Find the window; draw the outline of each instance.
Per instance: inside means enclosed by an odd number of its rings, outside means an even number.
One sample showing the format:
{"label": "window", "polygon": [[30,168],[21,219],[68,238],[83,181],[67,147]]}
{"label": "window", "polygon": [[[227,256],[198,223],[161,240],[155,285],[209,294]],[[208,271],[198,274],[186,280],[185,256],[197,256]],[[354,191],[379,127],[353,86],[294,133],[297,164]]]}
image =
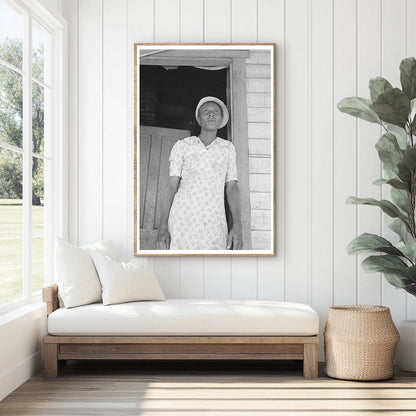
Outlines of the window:
{"label": "window", "polygon": [[52,281],[52,243],[62,226],[63,215],[58,209],[63,205],[56,197],[62,194],[62,183],[57,180],[62,177],[63,109],[63,52],[62,48],[65,25],[48,14],[36,4],[28,0],[0,0],[0,210],[0,312],[6,311],[36,298],[44,284]]}

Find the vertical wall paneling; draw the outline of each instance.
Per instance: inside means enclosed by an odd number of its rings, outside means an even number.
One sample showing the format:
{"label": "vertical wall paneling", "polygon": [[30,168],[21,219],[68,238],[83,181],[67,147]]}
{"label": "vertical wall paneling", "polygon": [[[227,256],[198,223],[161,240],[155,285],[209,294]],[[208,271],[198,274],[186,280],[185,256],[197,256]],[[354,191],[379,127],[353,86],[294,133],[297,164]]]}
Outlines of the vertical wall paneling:
{"label": "vertical wall paneling", "polygon": [[154,40],[154,5],[153,0],[141,0],[140,2],[135,0],[128,0],[127,8],[128,20],[128,43],[127,47],[128,51],[127,80],[127,106],[128,110],[126,115],[127,133],[127,164],[126,168],[127,174],[127,223],[128,229],[126,237],[126,243],[128,248],[127,257],[133,256],[134,250],[134,149],[134,43],[152,43]]}
{"label": "vertical wall paneling", "polygon": [[[180,298],[204,298],[204,258],[200,257],[183,257],[179,259],[181,264],[180,273],[180,287],[181,289]],[[180,0],[180,41],[185,42],[194,43],[203,41],[203,0]]]}
{"label": "vertical wall paneling", "polygon": [[284,75],[285,16],[285,0],[258,0],[258,43],[276,43],[275,92],[276,96],[275,117],[275,179],[276,205],[275,228],[277,257],[258,257],[258,299],[266,299],[283,300],[284,296],[284,227],[284,166],[285,162],[284,155],[284,92],[285,88]]}
{"label": "vertical wall paneling", "polygon": [[400,87],[400,77],[399,66],[400,62],[406,55],[406,45],[407,41],[406,24],[406,0],[381,0],[382,14],[382,68],[383,76],[388,79],[393,86]]}
{"label": "vertical wall paneling", "polygon": [[232,259],[231,266],[231,299],[257,299],[258,294],[257,293],[257,258],[253,257],[244,257],[242,258]]}
{"label": "vertical wall paneling", "polygon": [[191,298],[195,299],[204,298],[204,258],[200,257],[184,257],[180,259],[180,298]]}
{"label": "vertical wall paneling", "polygon": [[[335,107],[334,112],[334,176],[333,180],[334,196],[333,202],[334,210],[334,237],[333,254],[334,258],[333,295],[334,304],[355,304],[357,300],[356,269],[357,259],[353,256],[349,256],[346,252],[346,246],[356,235],[356,207],[345,203],[348,196],[356,194],[356,129],[357,123],[354,118],[339,111]],[[356,55],[356,1],[334,0],[334,107],[343,98],[356,95],[356,72],[357,68]]]}
{"label": "vertical wall paneling", "polygon": [[128,162],[127,157],[127,126],[126,122],[127,104],[127,85],[124,77],[120,77],[119,73],[127,73],[128,54],[127,33],[127,0],[123,0],[116,3],[110,0],[103,0],[103,7],[103,239],[113,239],[116,254],[118,258],[125,256],[128,248],[126,244],[127,222],[127,194],[131,194],[127,188],[127,173],[126,166]]}
{"label": "vertical wall paneling", "polygon": [[[255,43],[257,40],[257,0],[241,0],[237,2],[232,2],[231,13],[232,18],[231,27],[231,38],[232,42],[237,43],[251,42]],[[257,257],[247,257],[243,259],[237,258],[231,258],[231,296],[235,299],[257,299]]]}
{"label": "vertical wall paneling", "polygon": [[407,0],[406,5],[406,21],[407,39],[406,44],[407,48],[406,53],[406,57],[416,57],[416,26],[414,23],[414,17],[416,14],[416,2],[413,0]]}
{"label": "vertical wall paneling", "polygon": [[[322,317],[326,317],[330,306],[332,306],[332,283],[333,261],[332,257],[333,215],[332,207],[333,193],[333,178],[332,174],[333,166],[333,64],[333,0],[315,0],[311,11],[310,25],[311,55],[311,141],[310,146],[311,162],[310,166],[311,202],[311,293],[310,297],[312,305]],[[321,334],[323,329],[326,319],[321,319]]]}
{"label": "vertical wall paneling", "polygon": [[[69,93],[68,98],[68,199],[68,240],[74,244],[77,244],[78,236],[77,237],[78,221],[78,191],[77,187],[78,179],[78,152],[77,148],[78,136],[78,118],[77,114],[78,110],[77,99],[78,95]],[[68,91],[77,91],[78,83],[78,10],[77,2],[72,0],[63,0],[62,7],[62,14],[66,19],[68,23]]]}
{"label": "vertical wall paneling", "polygon": [[[229,43],[231,40],[231,0],[204,0],[204,42],[209,43]],[[228,257],[207,257],[204,262],[205,294],[206,298],[231,298],[231,263],[232,259]]]}
{"label": "vertical wall paneling", "polygon": [[[414,23],[414,16],[416,16],[416,2],[413,0],[407,0],[407,19],[406,23],[407,33],[407,43],[406,57],[416,57],[416,26]],[[407,294],[407,319],[416,319],[416,297],[409,294]]]}
{"label": "vertical wall paneling", "polygon": [[179,42],[180,24],[180,0],[154,0],[155,8],[155,42],[163,42],[172,43]]}
{"label": "vertical wall paneling", "polygon": [[206,257],[204,263],[204,290],[205,298],[212,299],[231,299],[231,263],[230,258],[224,257]]}
{"label": "vertical wall paneling", "polygon": [[178,258],[161,257],[163,258],[153,258],[154,268],[154,272],[157,277],[161,287],[164,293],[167,298],[180,298],[181,292],[181,283],[180,281],[181,265]]}
{"label": "vertical wall paneling", "polygon": [[243,42],[255,43],[257,40],[257,33],[258,29],[257,20],[257,0],[241,0],[237,1],[233,1],[231,5],[231,41],[234,43]]}
{"label": "vertical wall paneling", "polygon": [[[289,301],[308,302],[309,250],[309,236],[308,163],[309,135],[308,131],[309,103],[308,99],[309,89],[307,73],[309,67],[308,36],[308,0],[294,0],[286,3],[285,66],[285,88],[291,94],[285,94],[285,136],[291,140],[285,140],[285,275],[285,300]],[[291,179],[296,177],[296,181],[292,184]]]}
{"label": "vertical wall paneling", "polygon": [[102,215],[103,205],[102,192],[103,186],[102,163],[102,74],[102,1],[90,0],[78,1],[78,148],[78,243],[81,244],[93,242],[102,239]]}
{"label": "vertical wall paneling", "polygon": [[185,43],[203,43],[204,27],[204,0],[180,0],[180,42]]}
{"label": "vertical wall paneling", "polygon": [[230,34],[231,32],[231,0],[204,0],[204,43],[220,43],[222,42],[227,43],[231,42]]}
{"label": "vertical wall paneling", "polygon": [[[381,0],[371,0],[356,3],[358,7],[357,14],[358,18],[357,23],[358,48],[357,53],[357,79],[358,97],[371,98],[368,86],[369,80],[381,74]],[[371,197],[377,199],[381,199],[381,188],[372,183],[381,176],[381,164],[375,148],[376,142],[383,133],[379,125],[359,120],[357,132],[357,192],[359,197]],[[379,273],[367,273],[361,268],[361,263],[368,255],[358,255],[357,302],[363,304],[381,304],[381,277]],[[357,234],[370,233],[381,235],[381,211],[378,207],[358,206]]]}
{"label": "vertical wall paneling", "polygon": [[[154,25],[155,21],[154,14],[154,0],[128,0],[128,42],[131,50],[133,47],[132,43],[150,43],[154,42]],[[132,77],[130,81],[134,81]]]}
{"label": "vertical wall paneling", "polygon": [[[399,67],[400,61],[406,56],[406,0],[382,0],[382,75],[394,86],[400,87],[400,76]],[[394,320],[399,321],[406,318],[406,294],[403,290],[398,290],[383,279],[383,283],[382,302],[391,308],[391,312]],[[387,239],[392,239],[396,236],[385,225],[384,234]],[[386,189],[383,192],[383,198],[390,199],[390,191]]]}

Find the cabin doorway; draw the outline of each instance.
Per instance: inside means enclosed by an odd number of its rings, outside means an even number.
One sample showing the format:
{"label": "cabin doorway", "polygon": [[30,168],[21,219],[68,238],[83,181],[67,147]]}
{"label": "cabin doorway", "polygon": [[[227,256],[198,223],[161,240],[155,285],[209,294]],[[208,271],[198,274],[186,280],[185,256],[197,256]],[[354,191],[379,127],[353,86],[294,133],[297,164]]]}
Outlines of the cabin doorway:
{"label": "cabin doorway", "polygon": [[[140,65],[140,151],[140,250],[155,250],[160,214],[160,205],[162,193],[168,178],[168,160],[171,149],[176,141],[188,136],[200,134],[200,128],[195,118],[195,109],[200,99],[205,96],[214,96],[220,99],[227,105],[229,89],[229,67],[208,70],[191,66]],[[231,127],[228,125],[218,131],[217,136],[227,140],[231,137]],[[227,221],[230,217],[228,208],[226,204]]]}

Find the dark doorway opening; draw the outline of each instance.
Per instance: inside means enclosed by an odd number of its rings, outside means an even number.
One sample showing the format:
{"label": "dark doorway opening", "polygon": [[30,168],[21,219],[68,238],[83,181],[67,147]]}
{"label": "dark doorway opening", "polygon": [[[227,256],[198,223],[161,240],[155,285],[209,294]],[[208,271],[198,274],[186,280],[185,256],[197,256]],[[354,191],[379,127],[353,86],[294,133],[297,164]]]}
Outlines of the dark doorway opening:
{"label": "dark doorway opening", "polygon": [[[227,68],[215,70],[209,70],[197,68],[190,66],[174,66],[140,65],[140,125],[189,130],[192,135],[199,135],[200,127],[196,121],[194,113],[198,101],[205,96],[214,96],[220,99],[227,105]],[[228,139],[227,125],[218,132],[218,136],[224,139]]]}

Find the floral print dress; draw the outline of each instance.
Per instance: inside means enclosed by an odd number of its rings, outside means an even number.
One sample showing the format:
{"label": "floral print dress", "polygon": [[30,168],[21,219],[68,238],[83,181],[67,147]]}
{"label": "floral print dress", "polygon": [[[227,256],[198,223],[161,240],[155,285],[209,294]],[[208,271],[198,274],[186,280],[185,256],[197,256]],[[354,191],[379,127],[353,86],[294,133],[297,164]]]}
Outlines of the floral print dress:
{"label": "floral print dress", "polygon": [[237,180],[236,157],[234,145],[229,141],[217,137],[210,145],[205,146],[198,137],[192,136],[176,142],[171,151],[169,160],[170,164],[169,171],[169,176],[180,176],[181,180],[173,201],[169,216],[168,227],[171,237],[170,250],[226,250],[228,231],[224,203],[224,191],[225,183],[232,180]]}

